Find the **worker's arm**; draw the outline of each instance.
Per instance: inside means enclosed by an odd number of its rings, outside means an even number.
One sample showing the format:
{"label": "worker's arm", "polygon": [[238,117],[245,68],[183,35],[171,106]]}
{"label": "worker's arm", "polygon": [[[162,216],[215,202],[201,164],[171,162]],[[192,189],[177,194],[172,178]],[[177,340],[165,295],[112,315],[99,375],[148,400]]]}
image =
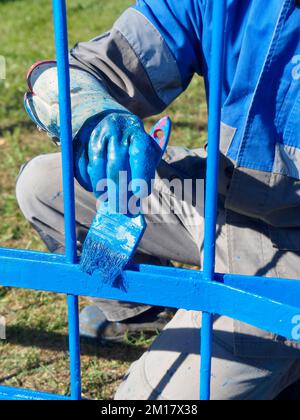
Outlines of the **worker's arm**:
{"label": "worker's arm", "polygon": [[[88,42],[77,44],[70,52],[71,78],[72,116],[75,157],[75,173],[77,179],[83,187],[97,194],[97,185],[99,180],[106,178],[113,181],[118,185],[120,171],[129,173],[128,182],[143,178],[150,187],[160,155],[160,150],[145,132],[140,118],[160,113],[181,93],[185,90],[195,72],[202,73],[201,30],[202,0],[167,0],[163,1],[146,0],[137,2],[136,6],[129,9],[116,21],[111,31]],[[32,77],[34,95],[30,94],[25,99],[26,107],[32,118],[54,136],[59,137],[59,122],[57,102],[57,75],[55,67],[49,66],[41,75]]]}

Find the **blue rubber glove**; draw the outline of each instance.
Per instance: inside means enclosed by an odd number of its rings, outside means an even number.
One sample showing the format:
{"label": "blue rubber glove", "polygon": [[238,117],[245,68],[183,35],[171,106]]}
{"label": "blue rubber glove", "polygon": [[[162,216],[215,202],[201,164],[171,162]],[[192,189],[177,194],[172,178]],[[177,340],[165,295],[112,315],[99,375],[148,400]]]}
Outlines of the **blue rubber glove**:
{"label": "blue rubber glove", "polygon": [[[155,170],[162,156],[162,151],[155,141],[145,131],[142,121],[136,116],[128,112],[119,111],[107,115],[97,123],[94,118],[87,122],[78,134],[74,142],[75,156],[75,174],[78,181],[85,189],[94,192],[97,199],[101,193],[98,189],[100,180],[106,179],[114,183],[116,190],[110,190],[110,183],[108,183],[108,201],[115,202],[115,198],[124,197],[128,189],[139,198],[143,198],[151,192],[151,182],[155,177]],[[145,181],[147,188],[140,189],[140,180]],[[125,180],[124,171],[127,175]],[[129,193],[127,199],[131,197]]]}
{"label": "blue rubber glove", "polygon": [[[106,90],[104,85],[88,73],[71,67],[70,74],[72,114],[72,132],[74,145],[75,169],[75,176],[79,183],[87,190],[95,194],[99,198],[98,186],[99,181],[106,180],[114,182],[116,187],[116,193],[108,187],[108,201],[112,202],[121,195],[125,194],[130,183],[132,180],[132,194],[142,198],[151,192],[151,180],[154,179],[156,167],[162,156],[162,150],[152,138],[145,132],[143,124],[140,119],[114,100]],[[57,73],[56,63],[49,61],[35,64],[28,73],[28,84],[29,90],[24,97],[24,105],[31,119],[59,143],[60,134]],[[147,186],[146,190],[141,191],[137,185],[138,180],[145,180]],[[127,181],[124,186],[124,176],[119,180],[119,172],[127,172]]]}

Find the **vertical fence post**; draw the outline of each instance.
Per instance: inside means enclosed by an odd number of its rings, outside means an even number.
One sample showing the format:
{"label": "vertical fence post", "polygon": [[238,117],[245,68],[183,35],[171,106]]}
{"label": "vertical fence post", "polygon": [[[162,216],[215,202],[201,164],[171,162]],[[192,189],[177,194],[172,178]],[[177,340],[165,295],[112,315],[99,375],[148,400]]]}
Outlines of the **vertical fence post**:
{"label": "vertical fence post", "polygon": [[[60,131],[62,154],[63,180],[64,207],[65,227],[65,249],[66,261],[71,264],[75,264],[77,260],[75,213],[74,177],[73,160],[72,129],[71,101],[70,94],[70,80],[68,48],[67,16],[65,0],[52,0],[53,6],[54,25],[56,52],[58,76],[59,102],[60,118]],[[67,299],[68,305],[69,335],[70,367],[71,391],[71,398],[75,400],[81,399],[81,380],[80,357],[79,323],[78,302],[78,297],[69,294]]]}
{"label": "vertical fence post", "polygon": [[[217,210],[218,186],[219,153],[220,133],[221,107],[221,92],[224,58],[224,36],[226,12],[226,0],[213,0],[213,26],[211,59],[209,69],[209,76],[210,80],[209,87],[209,112],[208,135],[208,151],[206,181],[205,212],[204,256],[203,272],[205,281],[214,281],[215,267],[215,253]],[[201,340],[201,347],[200,351],[201,357],[200,388],[200,400],[210,400],[211,374],[212,339],[213,331],[213,314],[204,312],[202,315]]]}

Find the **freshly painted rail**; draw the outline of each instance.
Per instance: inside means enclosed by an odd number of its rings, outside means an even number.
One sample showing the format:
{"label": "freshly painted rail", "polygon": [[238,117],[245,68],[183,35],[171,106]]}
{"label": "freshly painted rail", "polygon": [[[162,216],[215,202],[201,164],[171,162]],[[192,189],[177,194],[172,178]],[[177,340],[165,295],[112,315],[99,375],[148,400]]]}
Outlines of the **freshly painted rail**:
{"label": "freshly painted rail", "polygon": [[66,244],[65,256],[19,250],[0,249],[0,285],[4,286],[45,291],[67,295],[69,327],[71,396],[67,397],[40,392],[0,386],[0,399],[13,400],[81,400],[80,349],[78,311],[78,296],[98,297],[199,311],[203,311],[203,318],[201,334],[201,399],[206,400],[210,398],[211,358],[211,348],[213,329],[213,314],[225,315],[288,338],[292,340],[293,318],[300,314],[300,284],[298,280],[277,279],[215,273],[215,254],[219,136],[221,99],[220,88],[222,79],[225,12],[226,0],[218,0],[214,2],[213,25],[215,33],[213,37],[211,65],[209,124],[209,137],[206,192],[205,222],[204,263],[203,272],[183,269],[141,265],[134,265],[124,273],[124,283],[115,288],[101,282],[96,274],[92,277],[85,275],[79,268],[76,250],[74,188],[70,93],[66,4],[64,0],[53,0],[53,9],[60,96],[61,133]]}

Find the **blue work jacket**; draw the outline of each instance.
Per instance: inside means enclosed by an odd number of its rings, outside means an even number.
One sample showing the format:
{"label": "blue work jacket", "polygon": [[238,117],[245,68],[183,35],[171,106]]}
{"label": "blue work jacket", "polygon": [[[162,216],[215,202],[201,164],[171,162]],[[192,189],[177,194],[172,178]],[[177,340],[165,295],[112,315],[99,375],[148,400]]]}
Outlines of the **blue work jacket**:
{"label": "blue work jacket", "polygon": [[[236,132],[227,150],[227,156],[236,161],[237,166],[270,172],[275,171],[299,179],[300,173],[300,3],[294,0],[227,0],[226,40],[225,69],[222,90],[223,107],[222,118],[223,122],[235,128]],[[209,66],[212,38],[212,10],[213,0],[190,0],[186,1],[170,0],[163,1],[151,0],[138,0],[136,9],[142,13],[155,25],[167,43],[177,62],[184,87],[188,85],[194,73],[202,74],[209,88]],[[276,153],[283,153],[286,149],[286,158],[281,164],[275,159]]]}

